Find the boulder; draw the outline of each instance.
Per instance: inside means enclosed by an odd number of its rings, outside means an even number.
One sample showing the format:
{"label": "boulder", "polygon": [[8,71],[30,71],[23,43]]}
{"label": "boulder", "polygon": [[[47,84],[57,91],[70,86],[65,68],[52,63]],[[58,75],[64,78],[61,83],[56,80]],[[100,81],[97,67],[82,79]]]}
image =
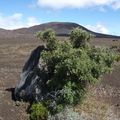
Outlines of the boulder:
{"label": "boulder", "polygon": [[27,100],[31,101],[32,100],[37,101],[41,99],[42,99],[42,86],[44,82],[43,83],[44,78],[43,80],[43,75],[41,67],[39,64],[40,56],[42,51],[45,50],[44,46],[38,46],[37,48],[33,50],[29,58],[25,64],[23,68],[22,72],[20,76],[20,80],[16,87],[14,93],[16,101],[17,100],[23,99],[24,100],[29,101]]}

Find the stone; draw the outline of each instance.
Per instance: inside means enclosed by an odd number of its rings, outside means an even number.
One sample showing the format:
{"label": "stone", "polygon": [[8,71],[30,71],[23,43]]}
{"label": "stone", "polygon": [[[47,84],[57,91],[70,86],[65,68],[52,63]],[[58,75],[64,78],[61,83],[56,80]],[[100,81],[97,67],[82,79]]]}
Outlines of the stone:
{"label": "stone", "polygon": [[39,67],[42,67],[37,64],[39,64],[40,56],[42,51],[45,50],[44,46],[38,46],[37,48],[33,50],[29,58],[25,64],[23,68],[22,72],[20,76],[20,80],[16,87],[14,93],[16,101],[17,100],[18,100],[22,99],[27,101],[34,100],[34,101],[36,100],[37,101],[38,99],[42,99],[41,96],[42,98],[41,93],[41,88],[42,82],[43,80],[41,76],[43,75],[39,73],[41,73],[41,68]]}

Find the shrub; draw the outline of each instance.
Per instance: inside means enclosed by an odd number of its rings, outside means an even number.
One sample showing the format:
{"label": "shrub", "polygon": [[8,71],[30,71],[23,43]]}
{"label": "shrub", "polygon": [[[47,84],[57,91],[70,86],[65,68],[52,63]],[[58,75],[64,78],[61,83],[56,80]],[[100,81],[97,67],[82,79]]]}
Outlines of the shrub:
{"label": "shrub", "polygon": [[57,41],[56,38],[55,33],[52,29],[48,29],[42,32],[39,32],[37,35],[38,39],[39,38],[46,43],[46,45],[49,50],[53,50],[56,49],[57,45]]}
{"label": "shrub", "polygon": [[46,119],[48,116],[48,111],[46,107],[41,103],[36,103],[32,104],[30,111],[31,111],[30,118],[32,120],[46,120]]}
{"label": "shrub", "polygon": [[111,49],[117,49],[119,47],[117,45],[113,45],[112,44]]}
{"label": "shrub", "polygon": [[55,114],[57,115],[51,116],[49,114],[48,119],[49,120],[87,120],[85,119],[80,115],[73,110],[72,108],[67,107],[59,113]]}
{"label": "shrub", "polygon": [[85,47],[92,36],[87,32],[86,31],[81,29],[78,27],[79,28],[75,28],[71,31],[70,38],[71,42],[73,46],[73,47],[77,48],[81,47]]}
{"label": "shrub", "polygon": [[93,84],[97,82],[103,74],[110,71],[115,59],[114,53],[107,48],[103,48],[99,47],[97,48],[93,48],[89,45],[89,41],[91,37],[92,36],[85,31],[84,31],[78,28],[75,28],[71,33],[70,37],[70,41],[61,42],[57,41],[54,35],[53,31],[49,30],[41,33],[41,38],[46,41],[47,46],[49,50],[50,51],[44,51],[41,56],[42,58],[43,64],[45,64],[47,73],[49,74],[49,78],[46,84],[46,89],[48,90],[45,96],[46,96],[44,100],[46,100],[48,107],[49,110],[53,112],[54,110],[54,112],[58,111],[57,106],[61,104],[63,108],[67,105],[74,105],[78,103],[79,101],[83,99],[88,84]]}
{"label": "shrub", "polygon": [[118,63],[120,60],[120,54],[117,54],[115,59]]}

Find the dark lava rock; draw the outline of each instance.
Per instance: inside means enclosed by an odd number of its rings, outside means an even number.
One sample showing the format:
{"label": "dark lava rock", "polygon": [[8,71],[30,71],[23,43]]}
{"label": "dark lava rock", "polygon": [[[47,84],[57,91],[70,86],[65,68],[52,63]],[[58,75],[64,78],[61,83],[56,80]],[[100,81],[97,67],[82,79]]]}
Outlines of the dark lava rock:
{"label": "dark lava rock", "polygon": [[20,81],[17,85],[15,89],[14,96],[15,94],[15,99],[18,100],[22,99],[24,100],[31,101],[29,100],[35,101],[42,99],[42,91],[41,93],[42,87],[40,86],[42,86],[44,82],[42,81],[45,79],[42,79],[43,75],[43,74],[40,68],[41,66],[38,65],[39,63],[40,56],[42,51],[45,50],[44,46],[39,46],[34,50],[33,50],[29,58],[25,64],[23,68],[22,72],[20,76]]}

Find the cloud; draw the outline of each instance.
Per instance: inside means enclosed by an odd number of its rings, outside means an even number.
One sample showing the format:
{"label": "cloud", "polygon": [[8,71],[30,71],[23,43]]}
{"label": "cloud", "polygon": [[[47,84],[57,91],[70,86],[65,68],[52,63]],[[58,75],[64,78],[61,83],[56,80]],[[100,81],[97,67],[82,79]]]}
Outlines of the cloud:
{"label": "cloud", "polygon": [[10,16],[5,16],[1,14],[0,15],[0,28],[4,28],[11,29],[19,27],[23,27],[22,26],[21,20],[23,15],[20,13],[16,13]]}
{"label": "cloud", "polygon": [[95,32],[107,34],[109,34],[109,31],[106,26],[100,23],[97,24],[93,26],[94,25],[86,25],[86,29],[87,28]]}
{"label": "cloud", "polygon": [[29,16],[27,25],[28,27],[31,26],[35,25],[40,24],[38,20],[34,17],[30,17]]}
{"label": "cloud", "polygon": [[[116,7],[113,6],[117,6],[115,4],[119,3],[120,5],[120,0],[38,0],[37,2],[38,6],[46,7],[54,9],[58,9],[69,8],[84,8],[88,7],[101,6],[110,6],[114,8]],[[120,8],[120,6],[118,7],[117,8]]]}
{"label": "cloud", "polygon": [[113,6],[112,4],[113,9],[118,10],[116,9],[120,9],[120,1],[115,1],[117,2],[114,2]]}
{"label": "cloud", "polygon": [[0,14],[0,28],[9,29],[15,29],[24,27],[28,27],[41,23],[34,17],[29,17],[25,19],[22,13],[15,13],[9,16],[5,16],[2,14]]}

